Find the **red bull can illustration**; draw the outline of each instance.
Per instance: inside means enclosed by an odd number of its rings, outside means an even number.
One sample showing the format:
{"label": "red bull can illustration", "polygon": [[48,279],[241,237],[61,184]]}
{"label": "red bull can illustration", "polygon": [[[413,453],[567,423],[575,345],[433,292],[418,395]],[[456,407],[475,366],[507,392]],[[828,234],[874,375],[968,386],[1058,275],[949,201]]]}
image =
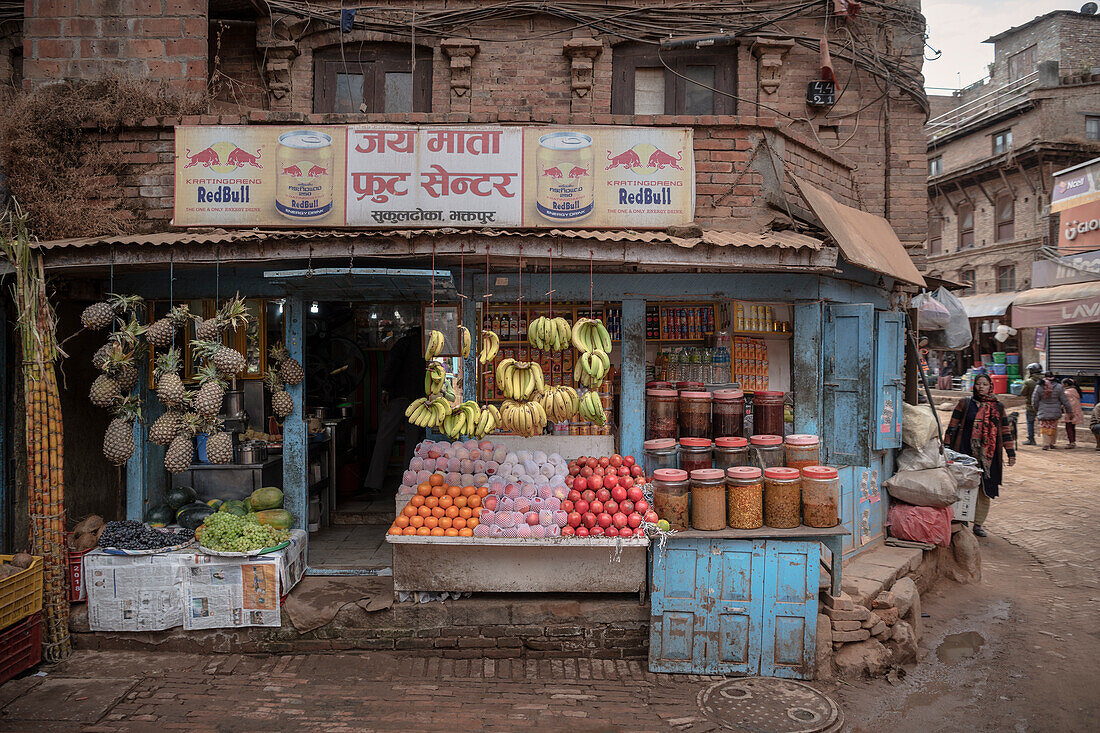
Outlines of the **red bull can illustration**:
{"label": "red bull can illustration", "polygon": [[331,135],[311,130],[294,130],[280,135],[278,139],[276,209],[282,215],[294,220],[314,220],[322,218],[333,210],[333,149]]}
{"label": "red bull can illustration", "polygon": [[577,132],[560,131],[540,136],[536,155],[537,175],[537,188],[536,209],[543,218],[556,222],[568,222],[580,220],[590,215],[594,209],[594,194],[593,171],[594,163],[593,140],[589,135]]}

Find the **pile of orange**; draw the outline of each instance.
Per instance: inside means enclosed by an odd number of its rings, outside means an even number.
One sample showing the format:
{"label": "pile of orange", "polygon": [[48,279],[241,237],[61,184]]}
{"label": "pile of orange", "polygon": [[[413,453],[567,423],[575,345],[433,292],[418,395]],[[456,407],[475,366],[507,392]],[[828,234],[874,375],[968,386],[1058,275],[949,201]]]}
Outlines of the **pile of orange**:
{"label": "pile of orange", "polygon": [[461,486],[447,486],[442,475],[434,474],[428,480],[417,487],[417,492],[399,514],[387,532],[392,535],[449,536],[472,537],[479,520],[482,498],[488,494],[488,487]]}

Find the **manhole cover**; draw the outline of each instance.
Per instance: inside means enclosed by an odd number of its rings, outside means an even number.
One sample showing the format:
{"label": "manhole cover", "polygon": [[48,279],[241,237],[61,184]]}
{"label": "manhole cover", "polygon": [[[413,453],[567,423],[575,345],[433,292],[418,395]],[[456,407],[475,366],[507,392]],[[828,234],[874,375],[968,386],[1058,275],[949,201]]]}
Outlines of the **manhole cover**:
{"label": "manhole cover", "polygon": [[841,718],[839,709],[833,701],[808,685],[790,680],[754,677],[723,680],[701,691],[698,696],[699,707],[713,721],[731,730],[758,733],[820,733],[839,729]]}

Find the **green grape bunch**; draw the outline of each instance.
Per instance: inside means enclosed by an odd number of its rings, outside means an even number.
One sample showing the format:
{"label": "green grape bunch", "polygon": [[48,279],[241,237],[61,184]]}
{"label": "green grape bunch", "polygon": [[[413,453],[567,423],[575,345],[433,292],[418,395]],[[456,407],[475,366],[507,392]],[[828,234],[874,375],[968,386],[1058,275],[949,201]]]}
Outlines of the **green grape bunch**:
{"label": "green grape bunch", "polygon": [[223,552],[248,552],[274,546],[288,539],[290,533],[286,530],[279,529],[266,525],[260,524],[255,515],[238,516],[227,512],[217,512],[206,517],[198,535],[201,546],[211,550]]}

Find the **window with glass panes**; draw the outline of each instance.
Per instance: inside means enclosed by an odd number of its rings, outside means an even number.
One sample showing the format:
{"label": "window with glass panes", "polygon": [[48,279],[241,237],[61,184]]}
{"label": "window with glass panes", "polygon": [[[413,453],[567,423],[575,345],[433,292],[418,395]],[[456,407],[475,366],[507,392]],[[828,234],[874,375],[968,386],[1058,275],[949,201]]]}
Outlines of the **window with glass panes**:
{"label": "window with glass panes", "polygon": [[958,248],[962,249],[974,246],[974,211],[972,206],[968,203],[963,203],[958,206],[957,214],[958,222]]}
{"label": "window with glass panes", "polygon": [[408,45],[390,44],[346,45],[343,50],[329,49],[314,54],[314,108],[316,112],[345,114],[430,112],[431,107],[432,51],[421,47],[417,47],[415,70]]}
{"label": "window with glass panes", "polygon": [[1014,239],[1014,199],[1011,195],[1003,194],[996,199],[995,214],[995,237],[997,242],[1002,242]]}
{"label": "window with glass panes", "polygon": [[1016,290],[1015,275],[1015,265],[1004,265],[997,268],[997,292],[1010,292]]}
{"label": "window with glass panes", "polygon": [[1012,134],[1011,130],[1005,130],[992,135],[992,150],[993,154],[1001,154],[1012,148]]}
{"label": "window with glass panes", "polygon": [[729,48],[707,51],[663,51],[658,55],[656,47],[651,45],[626,45],[615,48],[613,59],[612,112],[616,114],[664,114],[697,115],[735,114],[737,105],[731,95],[736,92],[735,51]]}
{"label": "window with glass panes", "polygon": [[1086,138],[1095,141],[1100,141],[1100,115],[1091,115],[1086,117]]}
{"label": "window with glass panes", "polygon": [[929,232],[929,254],[933,255],[941,253],[942,249],[942,226],[943,220],[939,215],[934,213],[929,218],[928,228]]}
{"label": "window with glass panes", "polygon": [[941,174],[943,170],[942,165],[942,155],[929,159],[929,176],[936,176]]}

